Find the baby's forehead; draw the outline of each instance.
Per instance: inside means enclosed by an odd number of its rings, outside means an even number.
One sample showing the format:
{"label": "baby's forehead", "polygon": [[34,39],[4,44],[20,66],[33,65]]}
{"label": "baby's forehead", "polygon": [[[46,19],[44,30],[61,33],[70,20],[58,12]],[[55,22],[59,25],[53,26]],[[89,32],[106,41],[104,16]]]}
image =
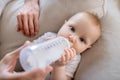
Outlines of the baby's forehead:
{"label": "baby's forehead", "polygon": [[85,12],[81,12],[76,14],[70,18],[70,21],[79,26],[82,27],[82,26],[86,28],[86,27],[89,28],[96,28],[101,31],[101,23],[99,18],[95,15],[91,13]]}
{"label": "baby's forehead", "polygon": [[84,16],[89,17],[90,15],[90,14],[85,12],[82,12],[78,13],[72,16],[72,18],[76,17],[80,18],[78,17]]}
{"label": "baby's forehead", "polygon": [[77,20],[88,19],[95,23],[99,23],[98,22],[100,23],[98,16],[95,15],[91,13],[85,12],[81,12],[79,13],[78,13],[72,16],[70,19],[75,20]]}
{"label": "baby's forehead", "polygon": [[92,21],[93,18],[88,15],[84,13],[79,13],[75,15],[70,18],[69,21],[74,21],[80,23],[84,22],[82,21],[87,22],[92,22],[93,20]]}

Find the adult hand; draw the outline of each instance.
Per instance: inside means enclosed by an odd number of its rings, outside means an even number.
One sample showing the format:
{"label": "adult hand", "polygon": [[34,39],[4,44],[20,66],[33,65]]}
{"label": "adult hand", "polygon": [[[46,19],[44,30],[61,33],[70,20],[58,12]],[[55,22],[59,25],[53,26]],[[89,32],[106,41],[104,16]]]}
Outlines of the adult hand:
{"label": "adult hand", "polygon": [[24,5],[23,6],[19,11],[19,12],[17,16],[18,24],[17,31],[19,32],[20,31],[26,36],[30,37],[35,36],[38,32],[38,24],[39,10],[39,3],[38,2],[40,1],[36,0],[26,0]]}
{"label": "adult hand", "polygon": [[44,69],[38,69],[26,72],[14,72],[14,67],[15,69],[16,62],[19,56],[19,54],[21,50],[22,49],[26,46],[29,45],[29,42],[26,42],[25,45],[24,45],[16,50],[12,52],[7,54],[0,62],[0,80],[44,80],[46,76],[52,69],[53,68],[49,66]]}

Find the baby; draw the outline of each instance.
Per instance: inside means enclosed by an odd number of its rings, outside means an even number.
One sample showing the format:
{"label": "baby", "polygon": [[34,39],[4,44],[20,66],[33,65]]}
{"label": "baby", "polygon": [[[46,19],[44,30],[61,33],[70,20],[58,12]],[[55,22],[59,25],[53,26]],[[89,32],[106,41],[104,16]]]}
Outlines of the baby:
{"label": "baby", "polygon": [[64,54],[61,58],[62,59],[60,59],[53,64],[53,69],[54,67],[53,72],[52,70],[50,77],[51,75],[51,80],[70,80],[72,79],[78,65],[80,61],[81,56],[80,55],[82,52],[89,48],[91,48],[91,45],[100,37],[101,33],[101,26],[100,21],[97,16],[94,15],[90,13],[86,12],[80,12],[82,13],[77,13],[77,14],[73,16],[67,21],[65,23],[60,29],[57,34],[50,32],[45,33],[44,35],[36,40],[36,42],[39,42],[37,43],[48,40],[52,38],[54,38],[58,36],[60,36],[64,37],[69,40],[70,44],[71,44],[71,48],[69,49],[65,49],[65,53]]}

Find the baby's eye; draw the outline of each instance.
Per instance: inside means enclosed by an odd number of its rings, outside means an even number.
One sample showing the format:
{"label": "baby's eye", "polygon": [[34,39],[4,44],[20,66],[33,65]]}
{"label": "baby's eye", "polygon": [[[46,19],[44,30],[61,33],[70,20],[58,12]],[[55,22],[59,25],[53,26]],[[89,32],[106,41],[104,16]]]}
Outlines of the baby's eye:
{"label": "baby's eye", "polygon": [[84,38],[81,37],[80,40],[81,42],[85,42]]}
{"label": "baby's eye", "polygon": [[75,27],[74,29],[71,25],[70,27],[71,31],[75,32]]}

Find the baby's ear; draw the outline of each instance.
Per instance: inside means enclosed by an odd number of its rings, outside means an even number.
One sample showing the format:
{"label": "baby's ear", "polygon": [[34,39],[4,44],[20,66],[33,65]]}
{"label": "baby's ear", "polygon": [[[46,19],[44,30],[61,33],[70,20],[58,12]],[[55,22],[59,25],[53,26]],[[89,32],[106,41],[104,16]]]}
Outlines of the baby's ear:
{"label": "baby's ear", "polygon": [[67,21],[66,19],[64,23],[68,22]]}

